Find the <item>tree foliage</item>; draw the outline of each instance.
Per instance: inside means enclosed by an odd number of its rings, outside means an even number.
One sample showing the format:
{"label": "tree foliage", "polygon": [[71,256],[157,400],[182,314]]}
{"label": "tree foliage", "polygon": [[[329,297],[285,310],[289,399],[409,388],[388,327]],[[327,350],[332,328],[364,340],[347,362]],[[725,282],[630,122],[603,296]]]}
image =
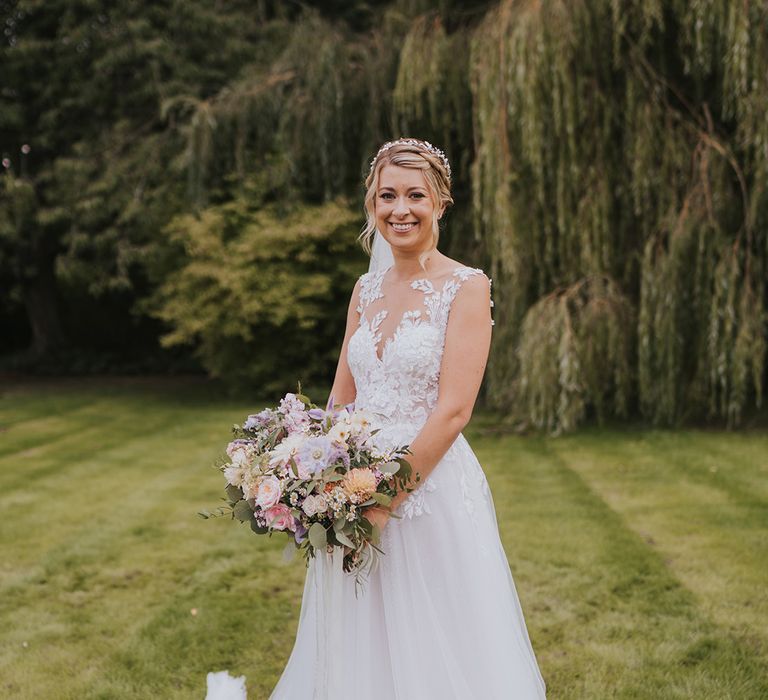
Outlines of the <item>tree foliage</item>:
{"label": "tree foliage", "polygon": [[151,302],[152,310],[173,329],[161,338],[166,346],[189,344],[211,375],[222,378],[233,388],[259,388],[262,396],[279,393],[299,380],[304,384],[325,379],[336,365],[346,318],[338,309],[344,309],[365,257],[355,242],[360,216],[343,200],[288,209],[281,205],[254,206],[254,197],[241,197],[205,209],[198,214],[186,214],[175,217],[164,230],[171,240],[184,248],[183,265],[168,274]]}
{"label": "tree foliage", "polygon": [[[362,181],[378,145],[391,137],[415,135],[441,145],[452,161],[456,201],[440,244],[446,253],[489,269],[494,279],[496,332],[485,385],[489,403],[544,429],[564,431],[586,420],[639,415],[660,425],[709,416],[735,425],[761,402],[766,383],[766,306],[768,302],[768,120],[768,6],[722,0],[596,0],[592,2],[409,0],[369,3],[218,2],[211,0],[136,2],[115,6],[85,1],[0,0],[6,28],[0,101],[0,149],[9,161],[0,201],[0,280],[9,291],[0,311],[24,304],[39,347],[62,339],[73,326],[56,320],[55,292],[74,289],[95,299],[126,293],[138,318],[158,318],[168,326],[162,342],[194,349],[207,369],[236,383],[264,381],[268,364],[279,362],[278,381],[302,372],[327,374],[339,340],[328,335],[322,348],[311,343],[342,320],[347,298],[334,297],[335,312],[288,281],[286,251],[296,255],[300,274],[325,276],[315,292],[335,294],[365,266],[353,252],[353,210],[362,213]],[[275,289],[294,296],[285,309],[264,307]],[[214,331],[215,305],[238,299],[222,316],[220,338]],[[313,353],[292,355],[291,326]],[[279,248],[261,259],[256,253],[265,243]],[[309,313],[317,313],[319,327],[305,328]],[[255,262],[269,285],[256,281]],[[262,344],[276,338],[271,355]]]}
{"label": "tree foliage", "polygon": [[[604,398],[610,398],[611,415],[622,415],[631,392],[643,417],[666,424],[708,413],[735,423],[747,407],[760,404],[765,381],[766,305],[768,123],[759,105],[768,103],[767,7],[762,3],[613,1],[532,3],[506,0],[489,14],[473,36],[471,70],[478,150],[474,170],[476,221],[489,247],[502,319],[490,371],[490,392],[496,404],[511,407],[524,392],[526,417],[539,427],[570,428],[585,415],[585,406],[605,415]],[[592,345],[603,345],[601,352],[586,352],[579,343],[565,297],[552,289],[589,289],[595,276],[611,281],[600,290],[606,332],[594,334]],[[632,360],[605,365],[608,354],[623,355],[630,338],[638,344]],[[636,311],[634,330],[615,315],[618,308]],[[540,340],[550,359],[542,360]]]}

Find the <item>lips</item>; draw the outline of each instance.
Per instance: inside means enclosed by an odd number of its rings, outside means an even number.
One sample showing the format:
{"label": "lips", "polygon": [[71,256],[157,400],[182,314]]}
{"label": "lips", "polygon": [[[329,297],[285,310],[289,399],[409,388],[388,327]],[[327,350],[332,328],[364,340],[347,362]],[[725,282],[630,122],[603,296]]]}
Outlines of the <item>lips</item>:
{"label": "lips", "polygon": [[418,225],[418,222],[395,223],[389,222],[391,227],[398,232],[405,232],[409,231],[417,225]]}

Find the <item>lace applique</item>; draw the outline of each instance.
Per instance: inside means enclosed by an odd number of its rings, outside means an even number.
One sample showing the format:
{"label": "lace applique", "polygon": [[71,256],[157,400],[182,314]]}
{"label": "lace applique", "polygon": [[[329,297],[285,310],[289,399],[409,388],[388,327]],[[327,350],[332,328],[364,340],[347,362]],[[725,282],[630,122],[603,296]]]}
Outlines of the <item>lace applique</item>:
{"label": "lace applique", "polygon": [[362,311],[376,299],[383,298],[382,287],[382,281],[386,270],[378,270],[380,271],[365,273],[360,278],[360,288],[359,303],[356,309],[358,313],[362,314]]}
{"label": "lace applique", "polygon": [[[492,284],[493,280],[489,277],[489,283],[490,303],[490,307],[493,309],[495,305],[492,296],[493,292],[492,291]],[[491,326],[495,325],[495,320],[491,319]]]}
{"label": "lace applique", "polygon": [[374,315],[370,322],[363,318],[361,318],[361,324],[363,327],[367,327],[372,338],[375,348],[381,342],[382,336],[380,329],[381,323],[387,315],[387,309],[383,309]]}
{"label": "lace applique", "polygon": [[480,493],[487,498],[490,492],[488,484],[484,474],[481,469],[474,469],[470,472],[466,467],[462,471],[460,479],[460,485],[466,511],[470,516],[474,516],[476,503],[476,495]]}
{"label": "lace applique", "polygon": [[415,516],[420,516],[424,513],[431,514],[431,510],[426,499],[426,493],[435,491],[437,487],[431,480],[427,479],[413,491],[409,495],[401,504],[400,509],[402,516],[411,519]]}
{"label": "lace applique", "polygon": [[474,275],[483,274],[482,270],[478,268],[464,267],[455,269],[453,274],[459,278],[463,282]]}
{"label": "lace applique", "polygon": [[417,279],[410,284],[413,289],[419,290],[427,294],[434,294],[435,290],[432,282],[428,280],[424,279]]}
{"label": "lace applique", "polygon": [[[440,286],[427,279],[412,280],[411,287],[423,293],[423,309],[404,312],[391,337],[386,339],[378,357],[382,337],[380,326],[388,311],[384,308],[368,320],[363,312],[375,299],[383,298],[382,282],[386,269],[361,276],[360,295],[360,324],[349,340],[347,359],[356,386],[356,405],[377,415],[381,423],[379,436],[385,448],[411,443],[437,404],[441,364],[450,309],[453,301],[463,282],[471,277],[482,273],[480,269],[459,267]],[[427,494],[438,487],[427,479],[401,504],[406,517],[411,518],[430,512]]]}

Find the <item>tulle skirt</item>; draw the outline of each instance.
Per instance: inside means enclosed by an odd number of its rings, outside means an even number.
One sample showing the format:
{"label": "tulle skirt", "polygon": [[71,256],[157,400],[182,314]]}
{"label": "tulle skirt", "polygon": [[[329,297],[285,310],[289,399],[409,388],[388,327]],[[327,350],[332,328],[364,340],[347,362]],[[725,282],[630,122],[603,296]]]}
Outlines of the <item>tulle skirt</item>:
{"label": "tulle skirt", "polygon": [[385,555],[356,596],[354,577],[342,572],[341,548],[315,556],[308,567],[295,646],[270,700],[441,700],[500,699],[529,700],[545,698],[545,685],[538,668],[509,566],[500,539],[492,498],[483,472],[467,441],[461,434],[426,481],[397,510],[402,519],[391,518],[384,530],[381,545]]}

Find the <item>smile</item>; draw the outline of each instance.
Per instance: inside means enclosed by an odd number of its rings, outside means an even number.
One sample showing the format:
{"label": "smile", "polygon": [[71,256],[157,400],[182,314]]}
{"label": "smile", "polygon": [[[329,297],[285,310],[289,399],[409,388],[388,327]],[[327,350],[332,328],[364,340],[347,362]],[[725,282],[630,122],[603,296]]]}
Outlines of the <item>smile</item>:
{"label": "smile", "polygon": [[418,225],[418,222],[410,222],[401,224],[397,224],[390,222],[390,224],[395,231],[400,232],[406,232],[417,225]]}

